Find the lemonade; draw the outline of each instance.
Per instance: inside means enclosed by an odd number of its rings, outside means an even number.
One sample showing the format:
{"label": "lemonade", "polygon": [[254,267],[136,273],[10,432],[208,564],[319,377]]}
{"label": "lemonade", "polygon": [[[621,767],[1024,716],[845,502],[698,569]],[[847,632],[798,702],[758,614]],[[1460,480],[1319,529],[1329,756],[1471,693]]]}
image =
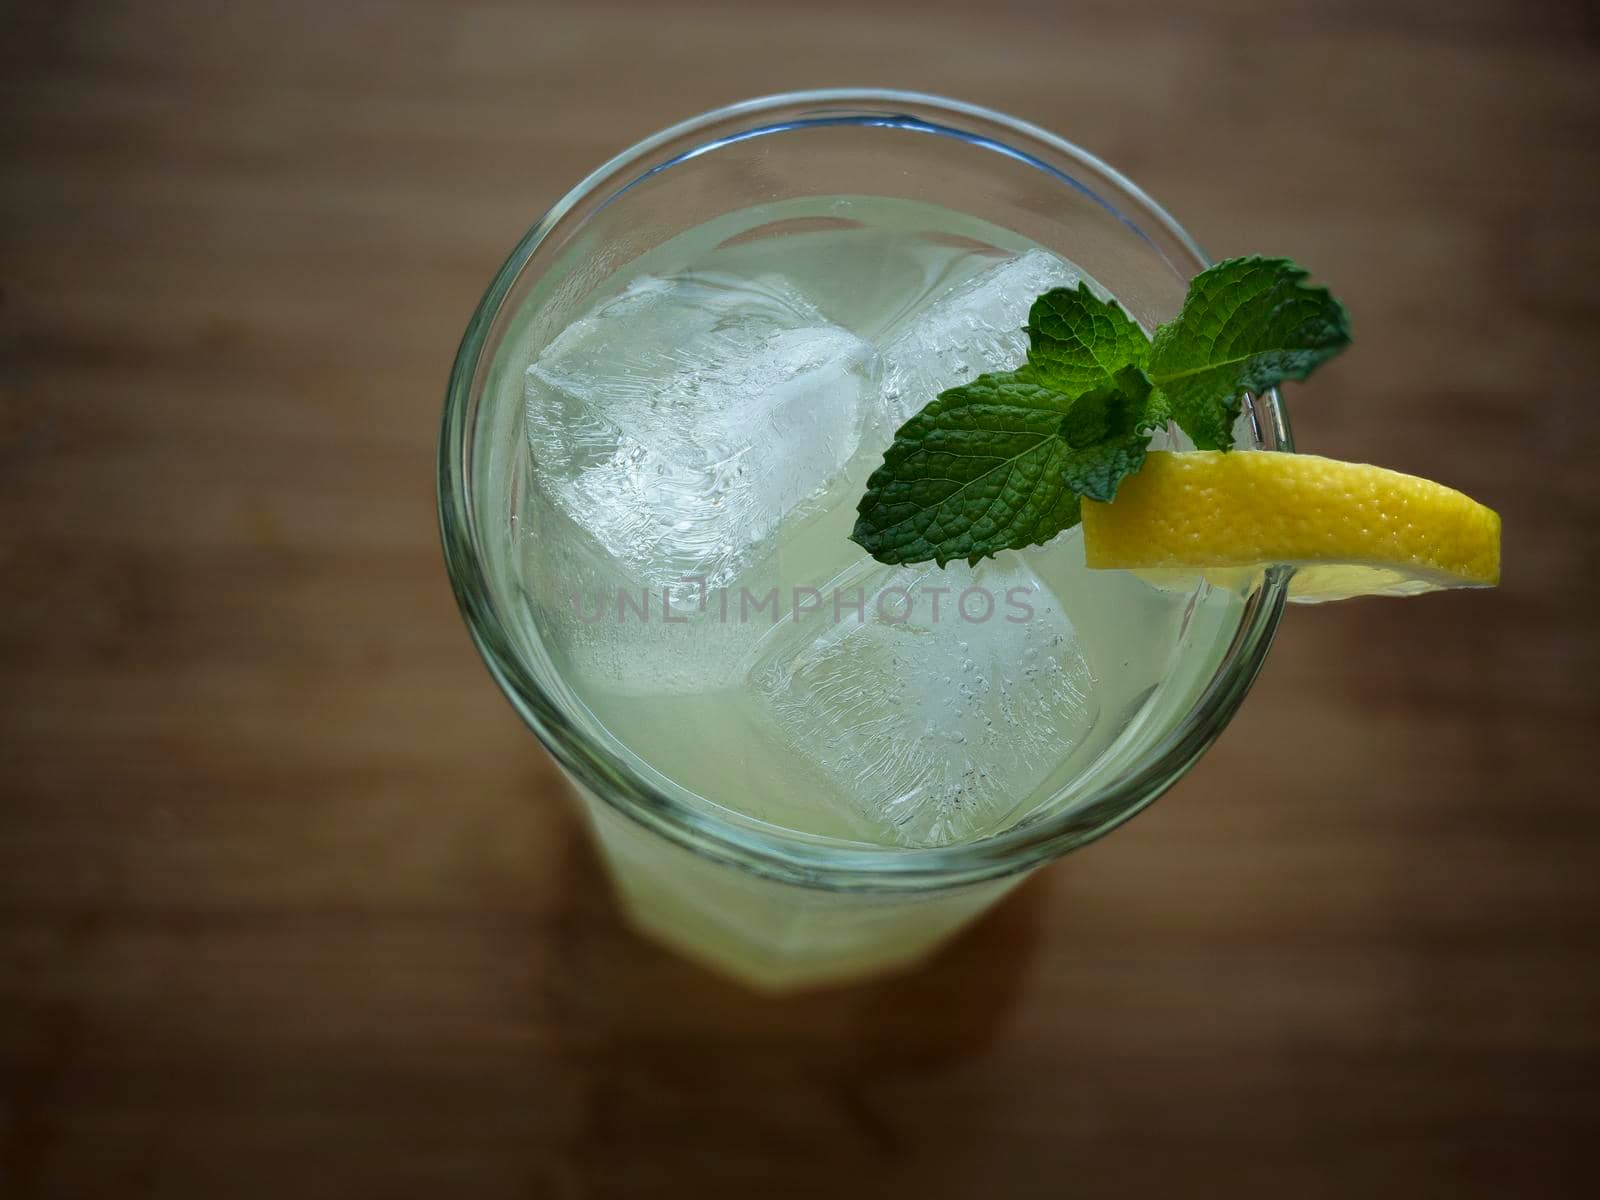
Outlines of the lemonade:
{"label": "lemonade", "polygon": [[1255,254],[1209,263],[1175,221],[1106,164],[1039,128],[941,97],[886,91],[826,91],[770,97],[710,112],[645,140],[590,174],[530,230],[495,278],[470,322],[451,376],[440,448],[440,511],[446,561],[466,623],[496,678],[573,782],[630,920],[643,931],[737,980],[772,991],[850,979],[916,962],[1036,868],[1126,821],[1180,778],[1230,720],[1263,662],[1284,605],[1498,584],[1501,518],[1458,490],[1379,466],[1277,452],[1294,450],[1277,385],[1301,380],[1352,345],[1350,313],[1293,258]]}
{"label": "lemonade", "polygon": [[[978,840],[1092,793],[1096,780],[1135,761],[1191,703],[1239,624],[1240,596],[1203,585],[1158,590],[1123,572],[1088,572],[1077,530],[1025,555],[1010,552],[977,564],[883,566],[848,539],[858,497],[898,425],[942,388],[1022,360],[1028,302],[1042,290],[1086,278],[1072,263],[976,220],[929,204],[833,196],[742,210],[671,239],[618,274],[522,367],[521,452],[514,457],[515,584],[525,640],[539,645],[613,751],[645,776],[668,782],[714,817],[821,840],[906,849]],[[649,863],[612,851],[636,915],[657,925],[668,889],[641,884]],[[907,931],[899,930],[851,966],[905,950]],[[793,903],[785,899],[770,916],[795,938]],[[943,934],[951,923],[921,912],[911,924]],[[672,925],[678,942],[698,946],[681,918]],[[745,897],[744,921],[760,923]]]}
{"label": "lemonade", "polygon": [[[1119,302],[1138,329],[1123,351],[1174,317],[1204,259],[1168,216],[1102,164],[1043,131],[954,102],[902,93],[824,93],[776,97],[709,113],[644,141],[587,177],[527,234],[485,294],[461,344],[446,405],[439,488],[446,560],[467,624],[498,682],[571,779],[631,923],[728,976],[776,990],[876,974],[920,959],[1039,866],[1113,829],[1179,779],[1235,711],[1267,651],[1287,590],[1276,570],[1217,587],[1196,577],[1154,585],[1122,570],[1088,570],[1074,497],[992,527],[1011,539],[991,553],[866,552],[857,540],[890,443],[921,419],[934,396],[1031,360],[1029,308],[1043,292]],[[1241,448],[1290,449],[1283,411],[1271,393],[1247,402],[1234,425]],[[962,501],[965,530],[985,530],[990,495],[951,474],[939,485]],[[893,500],[875,510],[873,538],[895,537]],[[1190,448],[1163,426],[1154,448]],[[1010,504],[1010,475],[998,476],[997,503]],[[1078,447],[1062,426],[1051,447]]]}
{"label": "lemonade", "polygon": [[897,425],[934,394],[981,371],[1006,369],[1022,359],[1027,302],[1043,289],[1083,278],[1071,264],[945,209],[879,200],[828,198],[740,212],[672,240],[609,283],[604,296],[552,340],[525,370],[526,474],[516,512],[529,621],[586,708],[639,768],[669,778],[710,809],[807,835],[885,846],[927,847],[989,836],[1138,750],[1167,691],[1208,672],[1237,622],[1238,597],[1212,588],[1157,590],[1122,572],[1089,572],[1075,531],[1042,549],[968,565],[885,567],[848,539],[858,497]]}

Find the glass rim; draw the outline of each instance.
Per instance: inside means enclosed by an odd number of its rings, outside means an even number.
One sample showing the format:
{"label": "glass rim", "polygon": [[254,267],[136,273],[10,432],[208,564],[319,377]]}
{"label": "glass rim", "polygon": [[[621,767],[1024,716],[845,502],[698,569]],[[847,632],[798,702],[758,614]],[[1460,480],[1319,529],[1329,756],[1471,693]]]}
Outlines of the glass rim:
{"label": "glass rim", "polygon": [[[448,381],[438,451],[439,522],[448,576],[468,630],[493,677],[540,741],[578,785],[631,820],[701,856],[769,878],[828,890],[897,891],[943,888],[1019,873],[1093,841],[1141,811],[1181,777],[1227,725],[1262,666],[1284,608],[1290,571],[1273,567],[1245,602],[1238,627],[1206,686],[1186,714],[1138,759],[1071,808],[981,839],[942,847],[896,848],[825,842],[721,819],[666,792],[573,723],[512,649],[483,568],[466,464],[475,381],[486,364],[485,347],[504,300],[533,254],[571,211],[621,172],[640,167],[604,200],[609,203],[645,176],[736,139],[823,123],[840,124],[840,112],[742,131],[653,164],[645,161],[660,148],[739,118],[767,115],[798,106],[846,106],[863,126],[888,118],[923,120],[889,106],[981,122],[1052,151],[1108,180],[1204,267],[1210,261],[1185,229],[1134,183],[1091,153],[1038,126],[981,106],[913,91],[849,88],[780,93],[716,108],[652,134],[608,159],[557,200],[519,240],[480,299],[460,343]],[[1250,401],[1252,419],[1270,425],[1278,449],[1293,450],[1286,414],[1275,391]],[[1106,203],[1067,173],[1001,142],[995,147],[1018,155]],[[1089,811],[1105,819],[1084,825]]]}

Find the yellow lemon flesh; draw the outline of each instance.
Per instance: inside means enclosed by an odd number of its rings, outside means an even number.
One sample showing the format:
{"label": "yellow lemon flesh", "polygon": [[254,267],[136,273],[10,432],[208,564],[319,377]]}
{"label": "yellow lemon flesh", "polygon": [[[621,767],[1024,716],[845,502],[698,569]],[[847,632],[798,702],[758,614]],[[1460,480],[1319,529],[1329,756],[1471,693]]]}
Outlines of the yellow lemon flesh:
{"label": "yellow lemon flesh", "polygon": [[1500,517],[1492,510],[1441,484],[1375,466],[1285,452],[1150,452],[1142,469],[1122,481],[1111,504],[1084,500],[1082,514],[1087,563],[1092,568],[1131,570],[1157,584],[1192,582],[1197,574],[1221,586],[1242,587],[1272,565],[1291,566],[1290,600],[1311,603],[1363,595],[1407,596],[1446,588],[1495,586],[1500,576]]}

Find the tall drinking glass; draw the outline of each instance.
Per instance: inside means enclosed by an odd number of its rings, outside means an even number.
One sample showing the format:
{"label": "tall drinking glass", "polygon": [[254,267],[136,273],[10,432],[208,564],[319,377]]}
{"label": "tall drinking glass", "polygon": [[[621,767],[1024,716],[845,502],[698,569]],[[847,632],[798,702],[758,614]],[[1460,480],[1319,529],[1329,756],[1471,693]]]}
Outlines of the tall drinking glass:
{"label": "tall drinking glass", "polygon": [[[884,91],[817,91],[752,100],[705,114],[641,141],[582,180],[530,229],[493,280],[467,327],[448,385],[439,458],[440,515],[446,564],[466,623],[497,682],[570,779],[629,918],[642,932],[755,987],[778,990],[883,972],[917,961],[1040,866],[1112,829],[1156,798],[1192,765],[1235,711],[1264,659],[1285,602],[1285,576],[1272,571],[1202,631],[1189,630],[1161,688],[1088,771],[1067,773],[998,828],[943,844],[897,845],[824,832],[703,796],[660,766],[655,747],[708,758],[729,752],[722,737],[669,696],[642,700],[644,718],[621,733],[590,705],[544,595],[579,582],[564,536],[537,515],[539,447],[560,443],[561,428],[529,428],[526,373],[559,335],[688,233],[713,229],[716,245],[808,265],[813,274],[860,269],[860,264],[807,252],[805,239],[870,223],[874,214],[937,213],[959,221],[931,241],[996,254],[995,246],[1041,248],[1076,266],[1148,329],[1174,316],[1205,257],[1175,221],[1120,174],[1060,137],[1002,114],[932,96]],[[1292,450],[1286,417],[1275,392],[1247,400],[1238,444],[1269,452]],[[781,811],[803,812],[819,784],[796,773]],[[575,401],[559,420],[581,426],[597,416]],[[653,648],[694,658],[696,644],[661,642]],[[633,636],[688,637],[659,623]],[[875,302],[853,275],[849,289],[861,307]],[[611,669],[628,673],[625,651]]]}

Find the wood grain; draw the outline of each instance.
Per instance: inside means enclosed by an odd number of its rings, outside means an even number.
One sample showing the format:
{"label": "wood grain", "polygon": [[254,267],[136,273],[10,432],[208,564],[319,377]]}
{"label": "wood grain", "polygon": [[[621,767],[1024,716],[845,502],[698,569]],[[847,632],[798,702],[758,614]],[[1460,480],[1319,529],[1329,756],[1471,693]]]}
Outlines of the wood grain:
{"label": "wood grain", "polygon": [[[0,15],[0,1195],[33,1197],[627,1197],[683,1194],[999,1196],[1576,1195],[1600,1120],[1600,807],[1589,762],[1600,715],[1598,407],[1589,394],[1600,269],[1600,51],[1591,7],[1576,2],[1112,3],[507,4],[162,3],[7,4]],[[1505,516],[1507,583],[1499,592],[1293,612],[1248,707],[1189,780],[1123,832],[1045,873],[933,965],[900,981],[780,1002],[753,999],[639,942],[621,929],[550,764],[481,669],[455,613],[435,546],[431,466],[442,384],[467,315],[498,261],[541,209],[599,160],[664,122],[746,95],[844,81],[933,89],[1019,113],[1102,153],[1170,207],[1213,253],[1284,252],[1316,266],[1357,314],[1357,349],[1290,399],[1302,447],[1437,476],[1495,505]]]}

